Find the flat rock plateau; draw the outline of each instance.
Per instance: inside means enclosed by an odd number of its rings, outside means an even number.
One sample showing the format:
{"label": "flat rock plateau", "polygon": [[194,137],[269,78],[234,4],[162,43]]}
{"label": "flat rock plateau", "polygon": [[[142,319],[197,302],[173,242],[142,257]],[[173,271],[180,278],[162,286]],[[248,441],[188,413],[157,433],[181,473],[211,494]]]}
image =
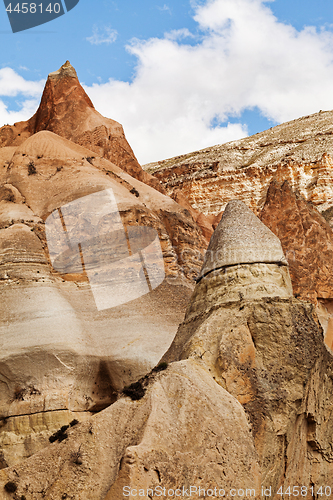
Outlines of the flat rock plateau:
{"label": "flat rock plateau", "polygon": [[141,168],[120,124],[99,114],[81,86],[74,68],[67,61],[59,70],[49,74],[37,113],[29,120],[0,128],[0,498],[19,500],[120,500],[126,498],[173,498],[185,489],[193,499],[230,496],[233,488],[240,499],[248,489],[252,498],[290,499],[287,487],[302,487],[302,497],[309,500],[333,487],[333,247],[332,132],[333,112],[325,112],[291,122],[249,138]]}

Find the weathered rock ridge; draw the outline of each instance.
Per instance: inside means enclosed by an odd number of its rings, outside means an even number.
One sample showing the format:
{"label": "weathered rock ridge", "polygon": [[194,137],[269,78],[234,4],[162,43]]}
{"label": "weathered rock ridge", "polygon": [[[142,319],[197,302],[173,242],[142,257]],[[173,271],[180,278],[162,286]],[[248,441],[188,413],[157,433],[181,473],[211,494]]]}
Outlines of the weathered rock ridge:
{"label": "weathered rock ridge", "polygon": [[170,195],[177,189],[181,189],[193,208],[197,209],[206,215],[216,215],[223,211],[227,203],[232,199],[242,200],[257,213],[263,206],[269,184],[273,178],[280,182],[288,180],[293,190],[298,190],[306,200],[312,202],[321,213],[333,206],[333,111],[326,111],[285,123],[268,130],[246,138],[144,166],[146,171],[154,174],[162,183]]}

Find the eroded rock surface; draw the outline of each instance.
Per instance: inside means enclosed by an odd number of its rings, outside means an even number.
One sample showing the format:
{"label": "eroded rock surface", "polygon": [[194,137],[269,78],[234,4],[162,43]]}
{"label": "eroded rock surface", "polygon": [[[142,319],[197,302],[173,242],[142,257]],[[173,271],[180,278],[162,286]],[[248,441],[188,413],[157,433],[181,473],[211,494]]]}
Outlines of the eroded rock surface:
{"label": "eroded rock surface", "polygon": [[[30,121],[0,129],[0,297],[3,305],[0,318],[0,468],[0,496],[30,500],[48,499],[117,500],[124,497],[124,486],[147,492],[140,497],[150,498],[147,488],[221,488],[253,488],[253,498],[260,498],[262,486],[272,488],[272,498],[279,499],[278,488],[297,484],[327,487],[333,475],[332,432],[333,357],[312,304],[293,298],[289,269],[283,251],[292,240],[285,213],[295,212],[290,222],[308,245],[331,231],[320,216],[285,187],[269,193],[264,212],[272,232],[240,201],[225,205],[236,194],[256,211],[263,206],[270,177],[289,177],[330,219],[331,159],[324,154],[330,139],[330,115],[320,116],[315,129],[317,143],[311,139],[313,116],[248,140],[249,149],[240,141],[232,145],[221,163],[192,163],[186,171],[163,172],[166,187],[176,201],[148,186],[125,140],[119,125],[98,115],[77,80],[75,71],[68,63],[50,76],[38,111]],[[53,228],[44,229],[51,216],[61,229],[77,217],[74,234],[66,229],[68,241],[79,235],[81,243],[94,230],[94,216],[102,233],[104,247],[109,245],[103,209],[86,217],[83,230],[77,230],[84,212],[65,212],[74,202],[112,191],[119,213],[114,219],[129,236],[144,226],[157,232],[166,279],[151,292],[116,307],[97,309],[91,284],[92,264],[100,258],[101,248],[82,244],[79,253],[73,253],[70,244],[57,268],[57,246],[65,243]],[[303,285],[316,292],[322,318],[330,324],[329,281],[322,266],[316,283]],[[216,230],[183,321],[184,310],[203,261],[201,257],[214,226]],[[273,157],[290,145],[292,163],[286,161],[287,152],[278,166]],[[237,155],[242,164],[228,168],[225,162]],[[272,221],[280,203],[283,222]],[[150,371],[160,358],[170,364]],[[331,255],[328,242],[321,246],[323,255]],[[225,176],[214,188],[209,188],[221,173]],[[55,238],[52,252],[47,235]],[[117,232],[115,239],[117,252],[121,238]],[[134,289],[137,281],[131,278],[127,284]],[[300,252],[300,263],[310,256]],[[191,498],[203,498],[198,490]],[[276,235],[281,231],[282,245]],[[197,205],[192,207],[194,192]]]}
{"label": "eroded rock surface", "polygon": [[282,265],[288,265],[283,253],[280,241],[268,227],[261,223],[249,208],[242,202],[238,200],[234,200],[228,204],[226,209],[223,214],[221,221],[218,225],[206,251],[203,267],[199,275],[199,279],[211,272],[217,269],[224,268],[237,264],[268,263],[272,263]]}
{"label": "eroded rock surface", "polygon": [[[173,343],[163,359],[168,362],[174,359],[193,359],[209,370],[214,380],[236,398],[242,405],[251,423],[254,443],[258,453],[263,486],[272,486],[272,497],[279,498],[277,491],[282,486],[284,492],[291,484],[314,485],[318,488],[328,482],[332,476],[332,422],[329,416],[332,402],[332,385],[333,353],[325,345],[322,332],[312,304],[300,302],[292,297],[289,273],[282,275],[278,272],[276,264],[255,263],[250,265],[243,264],[223,267],[205,275],[198,283],[194,292],[183,323],[180,327]],[[223,238],[224,215],[217,231],[213,235],[214,245],[223,252],[225,245]],[[308,499],[312,495],[308,489]]]}
{"label": "eroded rock surface", "polygon": [[[117,500],[124,498],[124,487],[139,489],[156,488],[176,489],[195,485],[204,489],[242,487],[255,488],[259,492],[260,478],[258,459],[244,410],[234,397],[216,384],[207,371],[191,360],[172,364],[166,371],[157,375],[152,381],[144,398],[136,402],[123,397],[113,405],[87,421],[72,428],[68,433],[68,438],[62,442],[53,444],[27,461],[15,467],[16,475],[11,468],[0,472],[0,490],[7,481],[16,482],[18,495],[24,494],[27,500],[46,498],[51,500],[63,498],[64,493],[69,498]],[[192,498],[199,499],[199,494],[192,494]]]}
{"label": "eroded rock surface", "polygon": [[118,122],[104,117],[96,111],[90,99],[80,84],[75,70],[68,61],[59,70],[49,74],[38,110],[28,121],[16,123],[12,126],[6,125],[0,129],[0,147],[17,146],[21,144],[30,136],[43,130],[47,130],[72,141],[90,150],[90,156],[94,156],[93,153],[100,157],[104,157],[134,177],[146,183],[163,192],[165,192],[159,181],[144,171],[139,164],[126,138],[122,127]]}
{"label": "eroded rock surface", "polygon": [[[0,318],[1,345],[0,368],[0,412],[3,419],[47,412],[93,412],[109,405],[114,399],[114,392],[150,370],[169,346],[182,319],[187,302],[193,287],[191,277],[197,275],[201,265],[197,245],[205,248],[206,242],[190,215],[173,200],[135,179],[105,159],[96,157],[91,165],[90,151],[47,130],[33,135],[14,150],[11,158],[3,168],[0,208],[0,292],[2,307]],[[109,189],[113,192],[123,226],[129,231],[135,228],[150,227],[158,234],[163,260],[162,264],[165,277],[160,286],[136,299],[119,306],[97,310],[89,279],[78,260],[77,269],[60,272],[51,265],[49,246],[45,231],[45,220],[58,209],[71,202]],[[45,437],[33,425],[27,435],[23,458],[45,442]],[[13,439],[9,440],[3,436],[5,462],[11,464],[15,454],[10,448]],[[88,224],[82,237],[87,239],[92,229]],[[77,226],[85,225],[77,214]],[[6,434],[10,426],[6,425],[1,432]],[[15,461],[23,457],[17,451]],[[32,447],[28,443],[30,439],[36,441]],[[60,421],[56,417],[54,427]]]}
{"label": "eroded rock surface", "polygon": [[326,218],[332,218],[333,194],[332,188],[333,170],[333,111],[325,111],[285,123],[247,138],[220,145],[144,166],[146,171],[154,174],[162,183],[169,194],[180,189],[190,202],[191,206],[206,215],[218,215],[231,199],[238,199],[243,201],[258,214],[264,203],[269,184],[274,179],[280,182],[288,180],[293,190],[298,190],[307,201],[311,201],[320,212],[327,211]]}
{"label": "eroded rock surface", "polygon": [[317,306],[318,315],[325,332],[325,341],[332,349],[333,344],[332,302],[333,298],[333,232],[328,223],[313,205],[305,200],[302,195],[293,192],[287,180],[281,184],[273,180],[269,187],[265,204],[260,215],[261,220],[277,235],[280,240],[289,265],[294,294],[303,300],[310,301]]}
{"label": "eroded rock surface", "polygon": [[[203,496],[202,490],[223,488],[228,494],[231,488],[253,489],[252,498],[261,497],[261,487],[271,488],[271,498],[277,499],[280,486],[284,491],[292,484],[309,485],[305,498],[311,499],[311,485],[318,489],[329,484],[333,473],[332,456],[332,419],[333,353],[324,345],[322,332],[312,305],[293,298],[287,264],[257,263],[228,265],[205,274],[196,286],[185,319],[164,359],[169,361],[138,382],[132,390],[133,400],[123,394],[108,408],[67,430],[67,438],[53,444],[13,468],[8,468],[0,472],[0,489],[10,482],[15,484],[17,495],[24,495],[27,500],[72,498],[104,500],[119,500],[133,488],[129,498],[150,498],[153,492],[195,486],[191,497],[197,500]],[[223,217],[214,243],[223,250]],[[228,273],[232,280],[223,284],[223,276]],[[171,499],[175,495],[166,493],[165,498]]]}

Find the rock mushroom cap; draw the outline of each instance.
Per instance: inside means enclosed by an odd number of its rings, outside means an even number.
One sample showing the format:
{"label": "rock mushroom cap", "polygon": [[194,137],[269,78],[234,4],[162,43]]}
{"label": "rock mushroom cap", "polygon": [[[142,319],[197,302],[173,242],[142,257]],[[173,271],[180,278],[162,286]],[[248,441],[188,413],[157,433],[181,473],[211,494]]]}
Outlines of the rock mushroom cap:
{"label": "rock mushroom cap", "polygon": [[254,213],[241,201],[237,200],[232,200],[227,204],[221,220],[216,229],[210,241],[198,280],[212,271],[223,267],[241,264],[264,263],[273,263],[281,265],[288,265],[287,261],[284,255],[280,241],[276,235],[256,217]]}

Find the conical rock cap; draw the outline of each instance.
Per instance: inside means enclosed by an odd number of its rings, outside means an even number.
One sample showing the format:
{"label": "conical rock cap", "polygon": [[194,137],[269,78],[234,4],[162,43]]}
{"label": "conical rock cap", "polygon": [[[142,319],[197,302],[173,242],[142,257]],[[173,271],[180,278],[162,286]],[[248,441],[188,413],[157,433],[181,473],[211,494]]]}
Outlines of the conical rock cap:
{"label": "conical rock cap", "polygon": [[264,263],[274,263],[282,265],[288,265],[282,249],[281,243],[277,236],[257,218],[254,214],[242,201],[236,200],[232,200],[227,205],[221,220],[216,229],[211,239],[205,255],[204,263],[198,279],[199,279],[216,269],[239,264]]}

